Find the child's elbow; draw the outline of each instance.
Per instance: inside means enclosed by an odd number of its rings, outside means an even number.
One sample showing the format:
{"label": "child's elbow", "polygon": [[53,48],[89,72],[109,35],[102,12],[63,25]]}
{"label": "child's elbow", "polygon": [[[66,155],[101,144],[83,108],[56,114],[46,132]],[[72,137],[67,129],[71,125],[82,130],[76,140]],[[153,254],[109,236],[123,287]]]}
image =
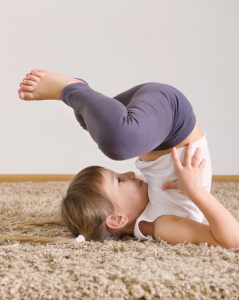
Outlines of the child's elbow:
{"label": "child's elbow", "polygon": [[239,248],[239,239],[233,239],[233,240],[222,245],[219,245],[223,248],[228,248],[226,249],[235,248]]}
{"label": "child's elbow", "polygon": [[239,242],[235,242],[237,243],[233,243],[229,245],[228,244],[228,248],[239,248]]}

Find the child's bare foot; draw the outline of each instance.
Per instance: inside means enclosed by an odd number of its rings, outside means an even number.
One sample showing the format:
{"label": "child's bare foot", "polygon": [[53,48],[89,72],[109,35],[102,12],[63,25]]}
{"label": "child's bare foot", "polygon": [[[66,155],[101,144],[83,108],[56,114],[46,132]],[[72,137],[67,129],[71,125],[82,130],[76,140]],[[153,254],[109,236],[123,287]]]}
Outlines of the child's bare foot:
{"label": "child's bare foot", "polygon": [[84,82],[80,80],[49,71],[45,70],[39,70],[35,69],[27,74],[26,77],[20,85],[21,88],[18,91],[20,98],[24,100],[41,100],[50,99],[61,100],[60,96],[62,91],[67,85],[78,82]]}

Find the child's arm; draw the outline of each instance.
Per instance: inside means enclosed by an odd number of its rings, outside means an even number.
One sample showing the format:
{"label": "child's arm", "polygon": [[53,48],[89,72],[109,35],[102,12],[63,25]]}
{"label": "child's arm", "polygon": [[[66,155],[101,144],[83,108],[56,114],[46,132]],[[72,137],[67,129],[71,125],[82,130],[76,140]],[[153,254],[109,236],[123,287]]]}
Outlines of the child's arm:
{"label": "child's arm", "polygon": [[[184,167],[181,163],[177,155],[177,151],[172,151],[174,162],[177,172],[178,178],[176,182],[165,183],[163,187],[170,189],[179,189],[194,202],[204,215],[209,222],[209,226],[204,224],[199,225],[195,223],[189,231],[191,235],[193,226],[195,225],[195,234],[197,234],[196,240],[199,242],[207,242],[213,244],[217,242],[223,246],[231,248],[232,247],[239,248],[239,224],[235,218],[231,214],[219,201],[202,186],[202,172],[205,166],[205,158],[199,165],[200,157],[200,148],[197,149],[194,156],[191,165],[191,149],[188,145],[185,157]],[[174,218],[176,226],[176,220],[185,219],[183,218]],[[209,240],[205,241],[205,236],[207,236]],[[215,241],[212,241],[212,236],[214,237]],[[210,227],[211,235],[208,231]],[[203,238],[203,231],[205,235]],[[191,221],[184,221],[189,222]]]}
{"label": "child's arm", "polygon": [[223,245],[227,247],[235,247],[233,248],[239,247],[239,224],[235,218],[231,214],[214,196],[203,187],[199,190],[195,190],[195,192],[188,194],[189,199],[193,201],[195,204],[202,212],[208,221],[213,235],[216,240]]}

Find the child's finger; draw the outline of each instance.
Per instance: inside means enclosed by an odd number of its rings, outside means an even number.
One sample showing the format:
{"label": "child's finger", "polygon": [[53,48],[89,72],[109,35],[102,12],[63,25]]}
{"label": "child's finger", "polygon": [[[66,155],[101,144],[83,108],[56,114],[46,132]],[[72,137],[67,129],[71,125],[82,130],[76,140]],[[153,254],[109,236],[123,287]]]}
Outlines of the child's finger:
{"label": "child's finger", "polygon": [[200,171],[203,171],[204,167],[205,169],[206,163],[206,159],[205,158],[203,159],[202,160],[199,166]]}
{"label": "child's finger", "polygon": [[201,153],[201,149],[202,148],[198,147],[195,152],[192,163],[192,167],[198,167],[200,159]]}
{"label": "child's finger", "polygon": [[175,147],[172,149],[172,153],[174,164],[176,168],[177,169],[181,169],[182,167],[181,161],[179,159],[177,153],[177,149]]}
{"label": "child's finger", "polygon": [[191,155],[192,147],[192,143],[188,143],[185,155],[184,165],[185,167],[190,166],[191,166]]}

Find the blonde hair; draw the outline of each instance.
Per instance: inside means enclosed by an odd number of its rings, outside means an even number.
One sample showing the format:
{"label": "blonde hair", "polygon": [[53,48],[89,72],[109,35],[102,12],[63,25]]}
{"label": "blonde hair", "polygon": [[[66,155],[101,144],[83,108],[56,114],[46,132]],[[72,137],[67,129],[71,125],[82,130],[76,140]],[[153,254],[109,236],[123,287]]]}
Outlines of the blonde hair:
{"label": "blonde hair", "polygon": [[70,239],[58,237],[54,238],[47,238],[18,234],[14,233],[14,235],[0,235],[0,238],[16,241],[25,242],[32,242],[44,244],[69,243],[76,242],[75,238],[80,235],[84,236],[86,241],[101,241],[113,239],[118,241],[121,237],[126,235],[133,236],[133,231],[128,229],[127,226],[117,229],[109,228],[106,224],[106,220],[109,215],[114,213],[117,208],[108,195],[102,186],[104,181],[103,172],[105,168],[94,165],[81,170],[72,180],[67,190],[66,195],[62,200],[60,207],[60,216],[59,220],[54,220],[20,224],[20,226],[43,226],[47,224],[54,226],[64,226],[68,228],[74,237],[74,238]]}

